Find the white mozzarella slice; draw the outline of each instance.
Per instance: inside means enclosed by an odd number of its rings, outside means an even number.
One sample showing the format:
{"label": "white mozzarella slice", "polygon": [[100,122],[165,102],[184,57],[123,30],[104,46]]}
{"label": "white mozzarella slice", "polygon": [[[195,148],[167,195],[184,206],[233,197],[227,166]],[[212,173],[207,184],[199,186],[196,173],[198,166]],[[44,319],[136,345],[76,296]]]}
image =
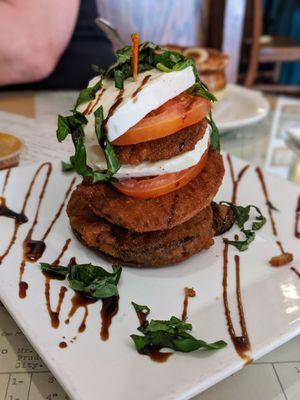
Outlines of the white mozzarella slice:
{"label": "white mozzarella slice", "polygon": [[[192,86],[195,82],[195,77],[191,65],[183,70],[166,73],[155,69],[138,74],[138,78],[136,82],[131,78],[124,80],[124,90],[121,102],[108,120],[107,125],[107,134],[110,141],[115,140],[142,119],[150,112],[156,109],[169,100],[175,97]],[[106,119],[110,109],[115,102],[118,95],[120,95],[120,90],[116,88],[113,80],[109,79],[104,79],[102,88],[97,93],[95,99],[91,104],[95,104],[94,111],[102,104],[104,116]],[[95,130],[95,120],[93,112],[86,115],[88,122],[84,129],[87,144],[96,143]],[[78,111],[83,112],[87,109],[88,103],[78,106]],[[93,86],[99,81],[99,77],[95,77],[88,85]],[[141,84],[147,76],[150,76],[144,85]],[[140,90],[134,97],[133,94],[140,88]],[[99,93],[102,93],[101,97],[97,100]]]}
{"label": "white mozzarella slice", "polygon": [[[154,176],[177,172],[184,170],[197,164],[201,158],[208,146],[210,134],[210,128],[208,127],[202,139],[197,142],[194,149],[166,160],[162,160],[153,162],[143,162],[137,165],[122,165],[119,171],[113,176],[119,179],[122,179],[135,177]],[[98,143],[95,145],[91,145],[86,147],[87,155],[87,165],[94,170],[105,170],[107,167],[103,152]]]}

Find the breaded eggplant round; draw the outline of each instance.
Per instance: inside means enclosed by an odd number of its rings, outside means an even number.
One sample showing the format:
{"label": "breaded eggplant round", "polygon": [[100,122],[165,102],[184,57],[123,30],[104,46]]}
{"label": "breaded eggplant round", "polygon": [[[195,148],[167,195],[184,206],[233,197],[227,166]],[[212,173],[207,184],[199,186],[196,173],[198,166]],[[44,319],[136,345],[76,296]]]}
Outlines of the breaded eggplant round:
{"label": "breaded eggplant round", "polygon": [[175,264],[187,259],[202,250],[210,247],[213,243],[213,214],[210,205],[204,209],[190,220],[171,229],[154,232],[139,233],[131,231],[115,225],[95,215],[89,207],[86,201],[81,195],[79,191],[74,191],[71,197],[67,210],[71,226],[76,235],[81,241],[85,245],[100,252],[102,255],[110,257],[115,262],[126,265],[149,267],[157,267],[170,264]]}
{"label": "breaded eggplant round", "polygon": [[216,151],[210,150],[208,154],[206,165],[199,175],[182,188],[178,190],[159,197],[147,199],[140,199],[127,196],[115,189],[113,185],[104,183],[99,183],[92,185],[85,183],[80,184],[76,190],[85,198],[93,212],[97,215],[107,220],[113,224],[137,232],[147,232],[165,230],[170,229],[187,221],[197,214],[203,209],[209,206],[215,196],[222,181],[224,173],[224,167],[222,157],[220,153]]}

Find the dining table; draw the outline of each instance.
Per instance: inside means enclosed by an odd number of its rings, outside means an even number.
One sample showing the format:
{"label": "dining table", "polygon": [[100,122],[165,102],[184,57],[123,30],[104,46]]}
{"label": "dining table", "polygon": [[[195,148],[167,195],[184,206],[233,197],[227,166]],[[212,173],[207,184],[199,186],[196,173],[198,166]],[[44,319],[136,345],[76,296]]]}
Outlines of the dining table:
{"label": "dining table", "polygon": [[[222,150],[248,162],[261,167],[271,173],[294,182],[299,185],[300,181],[300,152],[293,151],[286,143],[286,136],[289,129],[300,125],[300,99],[273,95],[265,95],[270,107],[268,115],[258,123],[241,127],[221,134]],[[194,400],[300,400],[300,336],[295,338],[258,360],[246,366],[240,371],[195,397]],[[0,400],[57,400],[68,399],[68,397],[5,309],[1,304],[0,309]],[[77,91],[1,91],[0,96],[0,131],[20,135],[24,130],[24,138],[26,143],[26,134],[30,133],[37,138],[35,153],[38,157],[39,149],[43,153],[43,142],[46,147],[46,135],[55,134],[57,115],[67,113],[77,96]],[[33,158],[26,162],[35,162]]]}

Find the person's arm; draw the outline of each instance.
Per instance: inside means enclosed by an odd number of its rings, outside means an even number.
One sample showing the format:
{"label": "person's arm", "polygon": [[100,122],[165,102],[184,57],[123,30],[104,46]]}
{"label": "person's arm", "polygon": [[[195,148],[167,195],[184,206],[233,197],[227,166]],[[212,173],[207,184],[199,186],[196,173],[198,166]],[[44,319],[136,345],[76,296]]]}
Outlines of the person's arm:
{"label": "person's arm", "polygon": [[0,0],[0,86],[11,84],[32,82],[41,80],[51,74],[68,44],[73,32],[79,8],[79,0],[32,0],[28,1],[20,0]]}

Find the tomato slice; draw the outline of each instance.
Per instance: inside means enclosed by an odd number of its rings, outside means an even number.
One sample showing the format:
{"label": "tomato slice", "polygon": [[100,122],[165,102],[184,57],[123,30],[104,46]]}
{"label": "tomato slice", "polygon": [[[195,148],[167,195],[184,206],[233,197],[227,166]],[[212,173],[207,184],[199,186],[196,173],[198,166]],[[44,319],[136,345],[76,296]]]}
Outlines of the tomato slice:
{"label": "tomato slice", "polygon": [[210,101],[202,97],[189,95],[188,93],[184,92],[170,100],[157,109],[147,114],[144,118],[113,142],[114,145],[127,145],[139,143],[157,139],[170,135],[186,127],[194,124],[202,120],[209,112],[212,106]]}
{"label": "tomato slice", "polygon": [[187,184],[202,171],[205,166],[207,158],[208,150],[206,150],[198,164],[185,170],[176,173],[172,173],[145,179],[136,179],[132,178],[119,181],[113,184],[119,191],[128,196],[139,198],[149,198],[158,197],[181,188]]}

